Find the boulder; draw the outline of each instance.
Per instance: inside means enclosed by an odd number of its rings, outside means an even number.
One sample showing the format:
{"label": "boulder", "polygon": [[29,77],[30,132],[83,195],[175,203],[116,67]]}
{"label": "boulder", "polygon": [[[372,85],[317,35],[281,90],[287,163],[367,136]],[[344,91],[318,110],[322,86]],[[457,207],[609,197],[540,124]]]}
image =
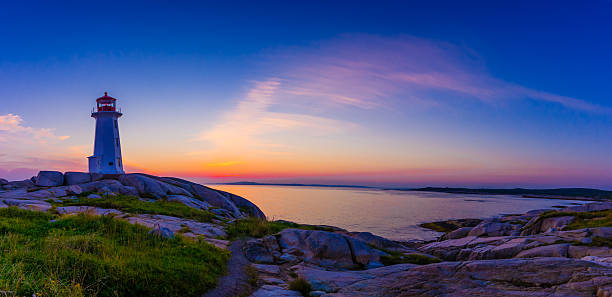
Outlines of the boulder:
{"label": "boulder", "polygon": [[531,249],[525,250],[517,254],[514,258],[523,258],[546,257],[568,257],[568,252],[569,244],[552,244],[554,245],[549,245],[536,247]]}
{"label": "boulder", "polygon": [[65,184],[68,185],[76,185],[91,182],[92,180],[91,176],[89,173],[81,172],[66,172],[64,175]]}
{"label": "boulder", "polygon": [[569,224],[574,220],[574,216],[561,216],[559,217],[553,217],[542,219],[537,219],[532,223],[528,223],[521,233],[521,236],[532,235],[547,232],[550,230],[560,230]]}
{"label": "boulder", "polygon": [[380,266],[380,256],[386,254],[371,247],[360,241],[342,234],[316,230],[285,229],[279,233],[278,238],[279,245],[283,252],[292,254],[310,263],[325,267],[347,269],[363,267],[373,267]]}
{"label": "boulder", "polygon": [[581,229],[565,231],[559,231],[551,232],[547,233],[558,237],[559,239],[567,241],[580,241],[584,239],[584,238],[591,237],[592,235],[592,229],[588,228],[584,228],[586,229]]}
{"label": "boulder", "polygon": [[601,246],[603,247],[581,246],[575,246],[573,245],[568,247],[568,257],[575,258],[582,258],[586,256],[611,257],[612,257],[612,248]]}
{"label": "boulder", "polygon": [[258,272],[268,274],[275,275],[279,275],[280,273],[280,267],[277,265],[254,264],[253,264],[250,265],[258,271]]}
{"label": "boulder", "polygon": [[190,197],[194,197],[191,193],[182,188],[171,185],[159,180],[155,177],[143,174],[126,174],[119,177],[119,181],[124,185],[134,187],[140,196],[150,196],[158,199],[170,195],[181,195]]}
{"label": "boulder", "polygon": [[525,238],[515,238],[496,246],[492,245],[488,245],[476,247],[472,249],[468,256],[464,256],[465,252],[462,250],[456,260],[473,260],[496,259],[501,259],[512,258],[524,249],[529,240]]}
{"label": "boulder", "polygon": [[483,221],[471,230],[469,231],[468,236],[487,236],[491,237],[509,235],[514,229],[513,225],[507,223],[495,222],[491,222]]}
{"label": "boulder", "polygon": [[136,196],[138,195],[138,191],[133,187],[124,185],[120,182],[116,180],[111,180],[107,179],[105,180],[94,181],[87,183],[78,185],[82,190],[84,192],[96,192],[100,193],[109,192],[113,192],[125,195]]}
{"label": "boulder", "polygon": [[1,178],[0,179],[0,186],[1,186],[5,185],[9,183],[8,180]]}
{"label": "boulder", "polygon": [[371,246],[375,247],[379,249],[384,249],[398,251],[404,251],[408,249],[405,246],[393,241],[373,234],[369,232],[351,232],[346,235],[363,242]]}
{"label": "boulder", "polygon": [[168,201],[171,201],[184,204],[190,207],[201,210],[208,210],[211,206],[211,205],[203,201],[194,198],[181,195],[168,195],[167,198]]}
{"label": "boulder", "polygon": [[220,192],[202,185],[201,185],[184,180],[176,178],[162,177],[160,180],[178,187],[180,187],[191,193],[196,197],[208,203],[213,206],[229,211],[233,217],[240,217],[240,211],[236,205],[225,196],[220,193]]}
{"label": "boulder", "polygon": [[262,242],[270,252],[279,251],[280,251],[280,247],[278,243],[277,238],[273,235],[269,235],[262,238]]}
{"label": "boulder", "polygon": [[250,240],[245,243],[243,250],[246,258],[250,261],[254,263],[273,264],[274,262],[274,258],[268,249],[264,245],[261,240]]}
{"label": "boulder", "polygon": [[46,211],[51,208],[51,204],[48,202],[42,200],[22,199],[3,199],[3,201],[6,205],[11,206],[15,206],[22,209],[45,211]]}
{"label": "boulder", "polygon": [[218,215],[231,218],[240,218],[248,216],[251,216],[262,219],[266,219],[264,213],[254,204],[242,197],[226,192],[214,189],[182,179],[170,177],[160,177],[148,176],[163,183],[180,188],[190,193],[193,197],[205,202],[210,205],[224,210],[224,212]]}
{"label": "boulder", "polygon": [[[32,192],[26,193],[22,196],[33,199],[45,199],[54,197],[58,197],[56,195],[57,191],[54,191],[52,192],[48,190],[39,190]],[[68,193],[64,193],[65,196]]]}
{"label": "boulder", "polygon": [[174,234],[170,229],[163,227],[156,226],[158,227],[154,228],[148,232],[151,235],[163,238],[167,238],[171,239],[174,238]]}
{"label": "boulder", "polygon": [[83,192],[80,186],[76,185],[69,185],[71,186],[67,186],[66,192],[71,195],[78,195],[83,193]]}
{"label": "boulder", "polygon": [[215,190],[230,200],[241,212],[244,211],[246,216],[251,216],[262,219],[266,220],[265,214],[254,204],[248,200],[244,198],[234,194],[218,190]]}
{"label": "boulder", "polygon": [[63,187],[55,187],[45,190],[52,194],[52,196],[56,197],[60,197],[65,196],[69,194],[67,190],[67,188],[62,186]]}
{"label": "boulder", "polygon": [[55,187],[63,185],[64,181],[64,177],[62,173],[57,171],[40,171],[37,176],[36,179],[36,185],[38,186],[51,187]]}
{"label": "boulder", "polygon": [[462,238],[468,236],[468,235],[473,228],[474,227],[464,227],[457,229],[448,233],[443,235],[441,238],[442,240],[455,239]]}
{"label": "boulder", "polygon": [[387,255],[387,253],[381,251],[376,249],[371,248],[370,246],[363,242],[355,239],[346,237],[346,239],[349,245],[352,256],[353,261],[362,267],[367,269],[376,268],[384,266],[380,261],[381,256]]}
{"label": "boulder", "polygon": [[93,194],[90,194],[86,197],[89,199],[101,199],[102,197],[100,195],[92,193]]}
{"label": "boulder", "polygon": [[35,183],[29,179],[21,181],[9,181],[7,184],[3,185],[2,186],[3,189],[10,190],[22,188],[35,188]]}

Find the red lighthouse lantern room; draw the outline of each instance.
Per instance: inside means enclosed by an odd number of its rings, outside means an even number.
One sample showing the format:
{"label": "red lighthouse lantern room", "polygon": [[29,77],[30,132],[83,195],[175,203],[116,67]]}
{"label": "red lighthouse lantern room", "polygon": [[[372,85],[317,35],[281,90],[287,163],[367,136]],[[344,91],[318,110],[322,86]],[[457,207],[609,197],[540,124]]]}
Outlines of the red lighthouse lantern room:
{"label": "red lighthouse lantern room", "polygon": [[96,100],[97,104],[97,110],[98,112],[105,111],[112,111],[112,112],[116,111],[116,99],[107,95],[107,91],[103,97],[100,97]]}

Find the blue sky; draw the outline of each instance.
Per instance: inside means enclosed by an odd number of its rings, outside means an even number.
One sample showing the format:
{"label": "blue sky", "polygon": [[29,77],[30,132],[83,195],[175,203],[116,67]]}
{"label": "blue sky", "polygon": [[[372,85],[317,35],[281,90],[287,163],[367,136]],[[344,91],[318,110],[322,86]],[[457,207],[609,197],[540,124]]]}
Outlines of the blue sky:
{"label": "blue sky", "polygon": [[612,187],[611,126],[612,104],[608,87],[612,69],[611,1],[565,3],[557,1],[430,1],[426,3],[392,2],[232,2],[217,4],[194,2],[25,2],[0,3],[0,98],[4,127],[0,124],[0,173],[13,178],[23,178],[40,169],[85,170],[85,157],[91,153],[93,121],[87,113],[104,90],[117,97],[126,115],[120,120],[124,155],[131,170],[214,180],[302,181],[416,186],[427,185],[508,186],[577,186]]}

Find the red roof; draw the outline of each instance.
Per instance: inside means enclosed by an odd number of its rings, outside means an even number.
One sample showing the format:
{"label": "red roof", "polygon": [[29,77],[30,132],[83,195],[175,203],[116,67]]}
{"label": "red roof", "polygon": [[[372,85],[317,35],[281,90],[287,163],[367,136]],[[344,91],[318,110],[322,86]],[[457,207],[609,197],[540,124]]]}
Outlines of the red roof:
{"label": "red roof", "polygon": [[107,92],[105,92],[103,97],[100,97],[96,99],[96,101],[103,100],[110,100],[114,101],[118,100],[114,98],[107,95]]}

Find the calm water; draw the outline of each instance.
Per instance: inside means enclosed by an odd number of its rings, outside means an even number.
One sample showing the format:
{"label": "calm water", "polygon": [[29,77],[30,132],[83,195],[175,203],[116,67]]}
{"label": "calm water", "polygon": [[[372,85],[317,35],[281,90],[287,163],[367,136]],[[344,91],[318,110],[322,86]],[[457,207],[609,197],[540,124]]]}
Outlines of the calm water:
{"label": "calm water", "polygon": [[566,205],[583,202],[575,201],[544,199],[531,199],[514,196],[448,194],[444,193],[393,191],[349,188],[335,188],[313,187],[212,185],[212,187],[243,196],[259,206],[269,219],[282,219],[300,223],[334,225],[352,231],[366,231],[395,240],[420,239],[433,239],[438,233],[418,227],[419,223],[456,218],[474,218],[487,217],[510,213],[523,213],[532,209],[549,208],[555,205]]}

